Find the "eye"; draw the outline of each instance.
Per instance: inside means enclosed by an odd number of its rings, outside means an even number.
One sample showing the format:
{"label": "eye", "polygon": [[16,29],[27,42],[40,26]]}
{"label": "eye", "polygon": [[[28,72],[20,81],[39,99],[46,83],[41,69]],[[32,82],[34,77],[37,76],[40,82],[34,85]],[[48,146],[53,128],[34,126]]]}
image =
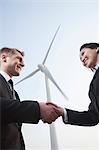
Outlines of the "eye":
{"label": "eye", "polygon": [[17,57],[17,58],[19,61],[20,62],[24,61],[23,60],[21,57]]}
{"label": "eye", "polygon": [[84,54],[84,52],[81,52],[80,55],[80,59],[82,62],[82,58]]}
{"label": "eye", "polygon": [[19,61],[22,62],[22,58],[19,58]]}
{"label": "eye", "polygon": [[82,52],[81,55],[82,57],[84,54],[84,52]]}

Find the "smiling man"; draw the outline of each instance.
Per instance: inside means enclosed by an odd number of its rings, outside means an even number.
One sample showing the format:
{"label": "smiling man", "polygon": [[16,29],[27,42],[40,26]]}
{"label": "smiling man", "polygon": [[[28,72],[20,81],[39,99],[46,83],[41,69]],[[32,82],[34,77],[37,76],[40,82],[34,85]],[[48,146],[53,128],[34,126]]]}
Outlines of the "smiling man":
{"label": "smiling man", "polygon": [[31,101],[30,100],[20,101],[17,92],[14,90],[13,85],[12,77],[15,76],[19,76],[20,74],[21,69],[24,67],[24,63],[23,59],[24,53],[14,48],[9,48],[5,47],[0,50],[0,150],[25,150],[25,146],[21,130],[22,123],[29,123],[36,124],[38,123],[40,119],[45,123],[51,123],[57,119],[59,115],[55,112],[54,107],[55,106],[47,105],[47,104],[43,102]]}
{"label": "smiling man", "polygon": [[14,76],[19,76],[20,72],[22,68],[23,66],[24,68],[23,55],[24,57],[24,52],[22,52],[16,49],[4,48],[2,48],[0,52],[1,58],[1,62],[5,62],[6,63],[1,63],[0,70],[2,70],[7,73],[10,77],[11,78]]}

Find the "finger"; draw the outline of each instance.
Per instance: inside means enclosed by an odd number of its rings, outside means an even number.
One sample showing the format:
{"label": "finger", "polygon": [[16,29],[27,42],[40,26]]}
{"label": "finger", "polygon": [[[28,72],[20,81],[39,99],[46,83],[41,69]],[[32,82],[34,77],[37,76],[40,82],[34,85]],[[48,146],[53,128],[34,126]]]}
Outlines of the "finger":
{"label": "finger", "polygon": [[54,107],[55,112],[60,116],[63,116],[64,112],[63,108],[59,107],[55,108],[57,107]]}
{"label": "finger", "polygon": [[54,107],[55,113],[59,116],[60,116],[60,112],[59,108]]}
{"label": "finger", "polygon": [[50,102],[46,102],[47,105],[51,105],[57,107],[59,106],[54,103]]}
{"label": "finger", "polygon": [[43,123],[47,123],[48,122],[43,119],[41,119]]}
{"label": "finger", "polygon": [[59,114],[55,112],[50,116],[50,120],[53,122],[59,117],[61,116],[57,115]]}
{"label": "finger", "polygon": [[45,120],[47,121],[43,120],[42,119],[43,123],[47,123],[50,124],[54,121],[50,120]]}

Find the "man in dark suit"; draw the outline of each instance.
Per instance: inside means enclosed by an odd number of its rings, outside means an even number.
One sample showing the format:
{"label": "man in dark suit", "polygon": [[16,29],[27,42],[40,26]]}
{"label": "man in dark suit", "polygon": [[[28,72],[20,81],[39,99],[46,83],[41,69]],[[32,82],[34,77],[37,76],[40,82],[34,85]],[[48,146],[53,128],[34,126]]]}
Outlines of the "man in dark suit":
{"label": "man in dark suit", "polygon": [[59,115],[55,112],[54,107],[55,106],[47,105],[47,104],[43,102],[31,101],[30,100],[24,101],[20,101],[17,93],[13,88],[13,84],[12,80],[11,80],[13,76],[19,76],[21,70],[24,65],[23,56],[24,58],[24,53],[18,50],[19,49],[9,48],[5,48],[7,47],[0,49],[0,150],[25,150],[25,146],[23,138],[21,131],[21,127],[22,123],[28,123],[37,124],[41,118],[45,123],[52,123]]}
{"label": "man in dark suit", "polygon": [[[88,111],[79,112],[74,110],[66,109],[68,108],[64,109],[63,108],[56,106],[56,108],[55,109],[57,113],[63,117],[63,120],[65,124],[79,125],[82,126],[93,126],[98,124],[99,122],[99,43],[85,43],[87,44],[83,44],[80,49],[80,59],[85,67],[89,68],[94,72],[94,76],[91,82],[89,90],[89,97],[91,102],[90,103],[88,109]],[[49,104],[51,104],[50,102]]]}

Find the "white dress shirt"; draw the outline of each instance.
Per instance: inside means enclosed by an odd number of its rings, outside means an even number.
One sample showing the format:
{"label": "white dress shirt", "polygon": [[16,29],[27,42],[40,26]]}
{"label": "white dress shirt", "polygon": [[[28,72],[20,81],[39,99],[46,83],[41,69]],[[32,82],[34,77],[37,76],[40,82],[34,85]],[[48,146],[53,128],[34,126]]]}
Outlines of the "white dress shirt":
{"label": "white dress shirt", "polygon": [[13,94],[13,98],[16,99],[15,93],[11,86],[11,85],[8,81],[11,79],[9,75],[5,72],[1,70],[0,69],[0,73],[5,79],[8,83]]}
{"label": "white dress shirt", "polygon": [[5,72],[1,70],[0,69],[0,74],[4,77],[7,82],[11,79],[9,75]]}

